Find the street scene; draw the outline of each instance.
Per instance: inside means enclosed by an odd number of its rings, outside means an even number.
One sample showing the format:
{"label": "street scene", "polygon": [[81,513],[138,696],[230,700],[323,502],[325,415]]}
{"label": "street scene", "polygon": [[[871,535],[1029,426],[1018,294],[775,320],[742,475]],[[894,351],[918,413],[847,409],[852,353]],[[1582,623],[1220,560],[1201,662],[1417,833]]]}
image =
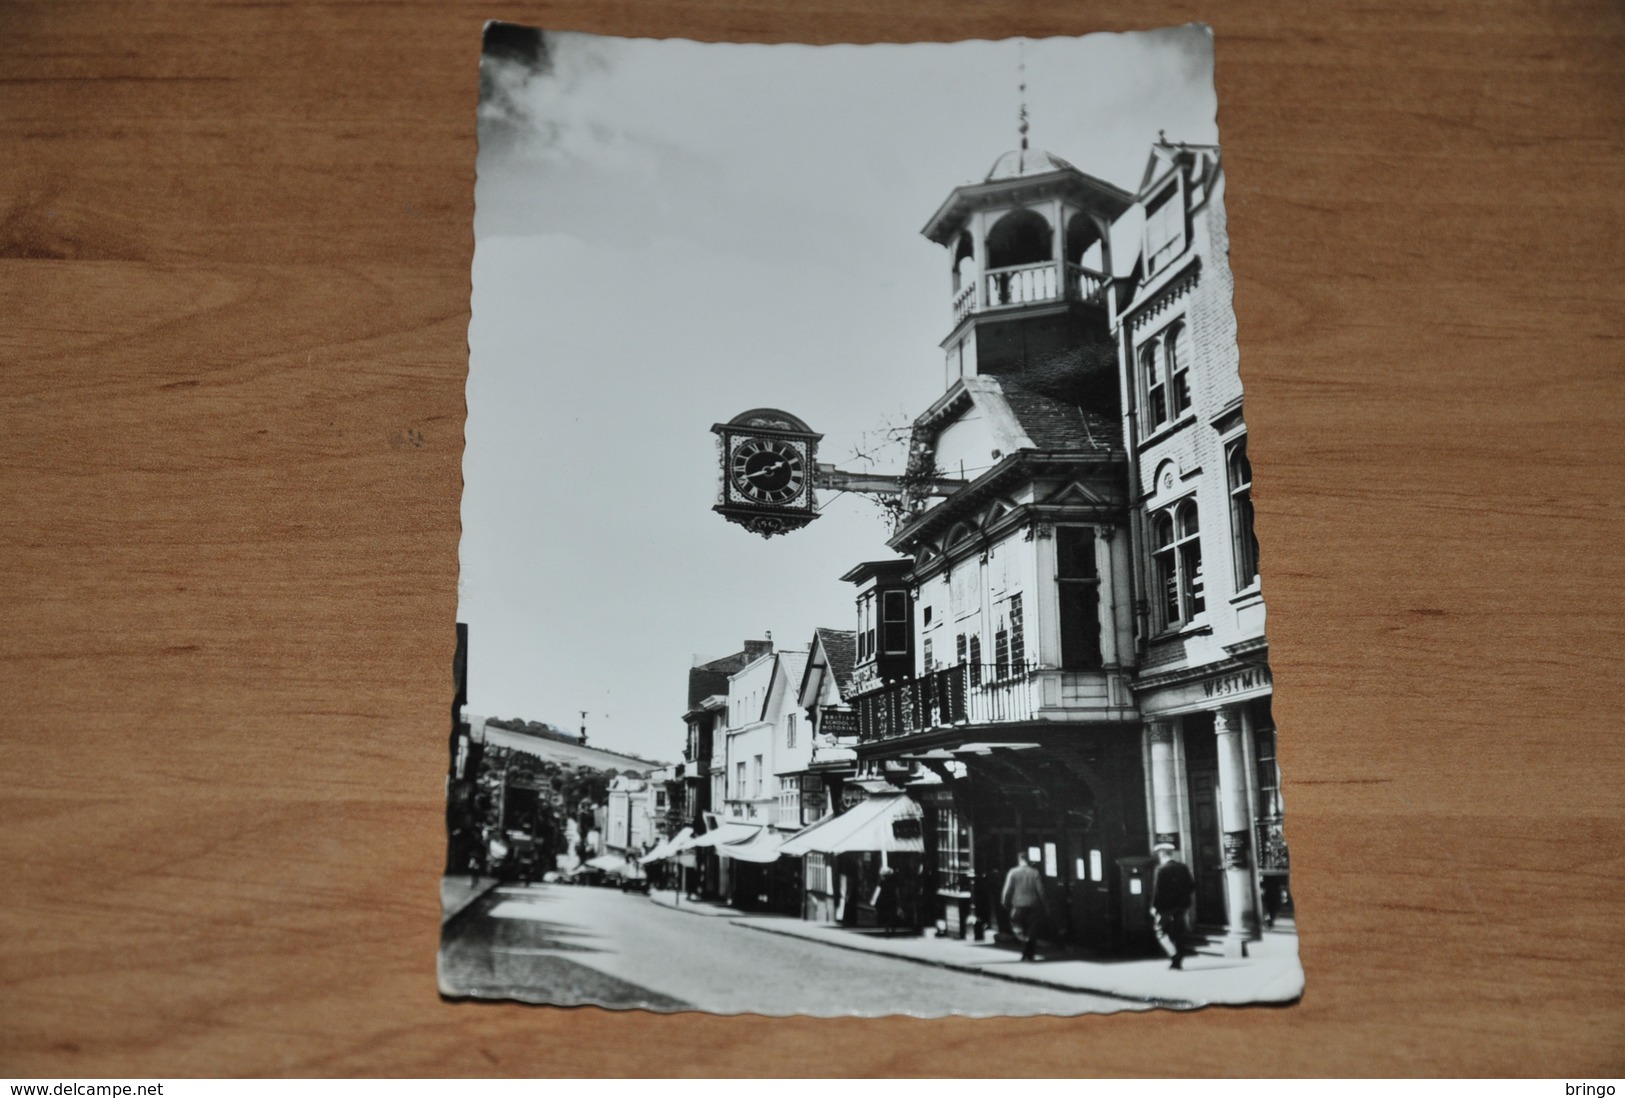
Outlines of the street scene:
{"label": "street scene", "polygon": [[[449,752],[440,990],[448,997],[765,1014],[1066,1014],[1290,1001],[1303,990],[1231,277],[1208,32],[1196,25],[1124,36],[823,51],[609,40],[491,23],[486,38],[456,681]],[[1039,108],[1056,152],[1031,138]]]}
{"label": "street scene", "polygon": [[[663,906],[646,896],[614,889],[542,885],[495,888],[454,919],[442,957],[442,979],[473,997],[587,1003],[611,1007],[769,1014],[841,1014],[860,1001],[866,1014],[941,1015],[949,1002],[957,1014],[1064,1014],[1142,1008],[1147,1004],[1055,988],[1027,985],[906,960],[836,948],[774,932],[777,919],[736,919],[712,910],[694,912]],[[1014,953],[990,963],[1012,964]]]}

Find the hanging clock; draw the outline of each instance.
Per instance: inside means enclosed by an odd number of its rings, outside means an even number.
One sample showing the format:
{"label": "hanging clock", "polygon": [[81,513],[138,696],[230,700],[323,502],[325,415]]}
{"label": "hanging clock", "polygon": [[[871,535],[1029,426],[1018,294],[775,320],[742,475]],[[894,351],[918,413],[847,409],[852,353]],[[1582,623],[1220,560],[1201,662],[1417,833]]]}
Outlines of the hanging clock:
{"label": "hanging clock", "polygon": [[799,528],[817,518],[812,476],[816,468],[816,443],[822,438],[797,417],[775,409],[753,409],[711,429],[717,436],[721,471],[719,501],[713,510],[767,538]]}

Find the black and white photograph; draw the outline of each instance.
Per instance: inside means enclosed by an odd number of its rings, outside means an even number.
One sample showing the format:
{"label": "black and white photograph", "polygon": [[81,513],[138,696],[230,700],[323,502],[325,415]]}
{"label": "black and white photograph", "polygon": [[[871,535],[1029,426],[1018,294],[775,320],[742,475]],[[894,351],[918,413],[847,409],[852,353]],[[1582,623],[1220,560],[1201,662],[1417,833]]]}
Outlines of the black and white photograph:
{"label": "black and white photograph", "polygon": [[455,686],[451,715],[439,983],[442,996],[605,1008],[824,1016],[1062,1015],[1295,1001],[1304,989],[1278,755],[1258,537],[1229,253],[1211,31],[1200,24],[1073,38],[840,46],[756,45],[614,38],[489,23],[481,63]]}

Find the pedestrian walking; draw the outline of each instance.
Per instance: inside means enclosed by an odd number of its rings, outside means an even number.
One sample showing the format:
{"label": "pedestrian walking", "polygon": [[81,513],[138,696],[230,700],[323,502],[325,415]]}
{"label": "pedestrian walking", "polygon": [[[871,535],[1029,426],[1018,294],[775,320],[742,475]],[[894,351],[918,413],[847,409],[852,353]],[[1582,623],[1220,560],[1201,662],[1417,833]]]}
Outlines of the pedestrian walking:
{"label": "pedestrian walking", "polygon": [[1153,879],[1151,903],[1156,935],[1159,945],[1170,958],[1170,969],[1182,970],[1184,957],[1189,952],[1184,945],[1186,914],[1195,892],[1195,882],[1190,869],[1175,857],[1175,845],[1162,841],[1153,847],[1158,860]]}
{"label": "pedestrian walking", "polygon": [[886,937],[891,937],[896,929],[898,914],[899,889],[896,871],[891,866],[885,866],[880,869],[877,887],[873,897],[877,924],[884,927]]}
{"label": "pedestrian walking", "polygon": [[1009,914],[1012,930],[1023,944],[1022,961],[1034,961],[1038,930],[1048,908],[1041,874],[1031,864],[1027,855],[1021,852],[1018,856],[1018,864],[1010,870],[1005,879],[1001,901]]}

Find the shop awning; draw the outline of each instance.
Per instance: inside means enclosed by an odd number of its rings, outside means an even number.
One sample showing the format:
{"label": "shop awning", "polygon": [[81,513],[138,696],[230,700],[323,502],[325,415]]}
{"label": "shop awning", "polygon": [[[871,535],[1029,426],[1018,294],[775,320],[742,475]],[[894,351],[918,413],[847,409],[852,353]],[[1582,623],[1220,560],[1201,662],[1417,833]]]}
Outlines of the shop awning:
{"label": "shop awning", "polygon": [[779,846],[779,853],[785,856],[802,856],[809,853],[835,854],[849,852],[923,852],[922,811],[916,802],[902,794],[870,796],[844,813],[819,821],[786,840]]}
{"label": "shop awning", "polygon": [[693,832],[692,827],[685,827],[674,836],[662,841],[639,859],[640,864],[647,865],[673,856],[683,849],[687,849],[686,842],[692,838]]}
{"label": "shop awning", "polygon": [[755,829],[755,833],[748,838],[738,841],[717,844],[716,850],[722,857],[761,864],[769,863],[777,860],[780,854],[780,841],[765,827]]}
{"label": "shop awning", "polygon": [[692,839],[688,845],[694,847],[718,847],[722,844],[739,842],[751,839],[762,830],[761,825],[733,823],[720,823],[716,828]]}

